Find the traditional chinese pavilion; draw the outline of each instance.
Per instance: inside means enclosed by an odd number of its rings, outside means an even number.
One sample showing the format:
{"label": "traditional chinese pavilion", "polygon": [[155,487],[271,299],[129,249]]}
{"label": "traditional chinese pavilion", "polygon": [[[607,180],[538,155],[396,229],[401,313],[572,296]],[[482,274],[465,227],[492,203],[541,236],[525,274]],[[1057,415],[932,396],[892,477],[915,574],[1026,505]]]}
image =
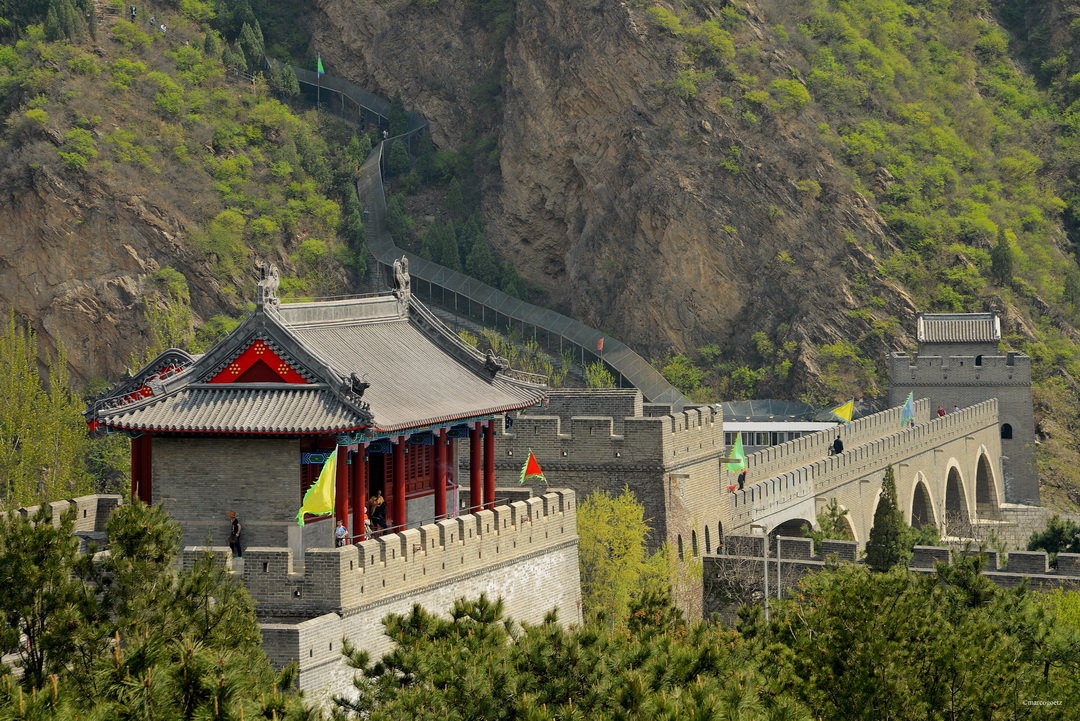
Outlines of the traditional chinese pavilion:
{"label": "traditional chinese pavilion", "polygon": [[353,538],[363,538],[366,499],[379,490],[386,496],[390,529],[453,516],[459,452],[469,453],[470,497],[477,506],[494,506],[494,416],[540,403],[546,393],[542,377],[509,370],[503,360],[469,347],[412,296],[406,260],[397,263],[396,289],[392,294],[341,300],[283,303],[277,299],[277,269],[264,268],[255,311],[208,352],[197,357],[176,349],[165,352],[88,409],[89,424],[131,436],[131,495],[148,503],[162,502],[184,530],[184,544],[222,543],[228,531],[227,511],[237,511],[244,526],[244,546],[330,546],[332,523],[311,523],[299,528],[295,519],[304,491],[314,483],[331,452],[336,449],[336,517],[345,520]]}

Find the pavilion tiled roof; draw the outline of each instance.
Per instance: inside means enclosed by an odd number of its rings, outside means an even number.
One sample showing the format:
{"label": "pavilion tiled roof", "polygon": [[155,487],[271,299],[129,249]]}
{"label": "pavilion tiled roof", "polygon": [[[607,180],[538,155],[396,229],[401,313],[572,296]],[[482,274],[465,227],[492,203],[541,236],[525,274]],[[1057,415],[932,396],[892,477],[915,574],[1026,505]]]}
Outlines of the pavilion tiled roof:
{"label": "pavilion tiled roof", "polygon": [[356,429],[364,425],[363,420],[337,398],[328,388],[278,387],[253,388],[219,387],[205,384],[186,388],[160,399],[153,398],[118,409],[104,419],[107,425],[117,429],[162,432],[201,432],[226,430],[237,433],[280,434],[300,434],[331,433]]}
{"label": "pavilion tiled roof", "polygon": [[955,313],[953,314],[924,314],[919,317],[917,328],[918,342],[923,343],[995,343],[1001,340],[1000,322],[994,313],[975,313],[963,314]]}
{"label": "pavilion tiled roof", "polygon": [[[186,433],[199,432],[284,434],[327,434],[366,429],[370,437],[461,422],[538,404],[546,391],[542,378],[508,370],[493,357],[485,357],[462,341],[408,293],[308,303],[263,303],[228,336],[201,357],[169,350],[88,410],[88,420],[119,430]],[[293,382],[220,382],[223,369],[236,367],[237,357],[256,342],[294,370]]]}

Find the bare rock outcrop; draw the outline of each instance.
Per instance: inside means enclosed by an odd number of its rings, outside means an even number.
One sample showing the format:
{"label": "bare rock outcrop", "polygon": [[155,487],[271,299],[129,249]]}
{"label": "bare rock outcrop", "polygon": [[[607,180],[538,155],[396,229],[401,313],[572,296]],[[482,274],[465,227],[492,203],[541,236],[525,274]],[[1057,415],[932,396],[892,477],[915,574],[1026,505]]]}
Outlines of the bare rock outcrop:
{"label": "bare rock outcrop", "polygon": [[[499,173],[486,196],[485,221],[497,248],[528,280],[545,289],[547,303],[595,327],[609,331],[649,357],[715,343],[738,352],[753,332],[787,325],[803,353],[803,373],[815,374],[813,348],[843,338],[860,338],[865,321],[847,316],[871,295],[885,301],[875,312],[909,318],[915,310],[903,290],[878,275],[874,259],[893,247],[880,216],[847,181],[813,130],[816,119],[767,114],[751,125],[717,104],[725,83],[712,83],[688,101],[666,89],[680,68],[676,42],[647,24],[641,8],[591,0],[545,0],[515,4],[512,30],[483,32],[464,0],[404,4],[375,0],[318,0],[314,32],[320,48],[350,80],[388,94],[400,89],[407,104],[433,120],[435,143],[455,148],[492,120],[475,101],[477,80],[495,74],[501,84],[501,115],[491,126],[498,139]],[[867,351],[876,356],[907,341],[899,329]]]}

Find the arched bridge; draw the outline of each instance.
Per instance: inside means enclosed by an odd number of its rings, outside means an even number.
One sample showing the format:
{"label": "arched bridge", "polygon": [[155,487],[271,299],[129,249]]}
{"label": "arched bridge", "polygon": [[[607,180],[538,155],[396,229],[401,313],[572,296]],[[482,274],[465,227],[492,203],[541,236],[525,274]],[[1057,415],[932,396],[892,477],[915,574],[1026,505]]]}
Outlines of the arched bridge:
{"label": "arched bridge", "polygon": [[[887,466],[894,468],[899,505],[906,520],[914,526],[934,525],[942,536],[971,537],[976,526],[997,521],[1004,497],[998,405],[996,398],[940,417],[931,412],[929,400],[916,401],[914,424],[903,425],[899,406],[826,431],[810,434],[746,457],[748,478],[742,490],[721,493],[719,532],[750,534],[753,527],[763,527],[771,535],[799,535],[803,523],[815,523],[818,513],[833,499],[848,512],[846,517],[852,537],[862,545],[868,538]],[[831,445],[838,435],[845,445],[842,453],[831,456]],[[727,485],[736,485],[736,473],[725,472]]]}

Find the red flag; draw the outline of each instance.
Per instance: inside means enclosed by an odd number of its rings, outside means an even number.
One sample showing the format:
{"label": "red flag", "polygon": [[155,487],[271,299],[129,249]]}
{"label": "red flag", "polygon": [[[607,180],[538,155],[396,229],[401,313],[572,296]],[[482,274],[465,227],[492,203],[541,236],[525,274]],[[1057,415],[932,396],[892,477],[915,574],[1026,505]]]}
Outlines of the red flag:
{"label": "red flag", "polygon": [[531,450],[530,450],[526,461],[522,469],[521,475],[518,483],[523,485],[527,477],[538,477],[547,482],[541,469]]}
{"label": "red flag", "polygon": [[604,338],[600,338],[597,343],[597,349],[598,353],[603,351],[604,343]]}

